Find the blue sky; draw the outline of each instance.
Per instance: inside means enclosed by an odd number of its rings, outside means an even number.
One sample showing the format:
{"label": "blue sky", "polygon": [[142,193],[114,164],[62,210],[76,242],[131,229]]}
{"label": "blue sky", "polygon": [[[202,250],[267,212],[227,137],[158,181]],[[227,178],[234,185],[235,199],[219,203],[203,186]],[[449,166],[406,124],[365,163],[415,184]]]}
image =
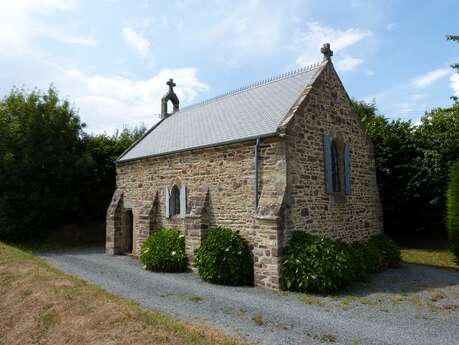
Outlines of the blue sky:
{"label": "blue sky", "polygon": [[324,42],[330,42],[335,53],[333,61],[351,97],[374,102],[387,117],[417,120],[426,110],[451,104],[450,95],[459,95],[459,77],[448,66],[459,59],[459,45],[445,40],[446,33],[459,33],[459,2],[455,0],[419,1],[365,1],[361,0],[339,1],[236,1],[216,0],[212,1],[94,0],[0,0],[0,95],[6,95],[13,86],[44,89],[53,83],[63,96],[69,97],[91,132],[111,132],[115,129],[144,123],[148,128],[158,120],[161,96],[167,89],[165,82],[172,76],[175,80],[182,107],[265,78],[321,60],[320,47]]}

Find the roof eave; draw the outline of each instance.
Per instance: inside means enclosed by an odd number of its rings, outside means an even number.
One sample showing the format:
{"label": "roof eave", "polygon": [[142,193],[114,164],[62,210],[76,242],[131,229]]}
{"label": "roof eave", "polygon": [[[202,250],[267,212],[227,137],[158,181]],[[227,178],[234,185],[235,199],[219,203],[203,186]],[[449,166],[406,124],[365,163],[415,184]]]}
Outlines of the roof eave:
{"label": "roof eave", "polygon": [[255,140],[259,138],[262,139],[266,138],[279,136],[279,132],[270,133],[248,137],[217,143],[208,144],[194,147],[177,150],[155,154],[142,156],[129,159],[120,160],[124,154],[114,161],[115,164],[124,163],[150,158],[154,158],[163,156],[176,154],[180,153],[189,152],[202,149],[224,146],[239,143]]}
{"label": "roof eave", "polygon": [[142,140],[166,119],[164,118],[162,119],[161,119],[153,126],[148,130],[139,138],[130,145],[114,162],[115,163],[119,161],[124,156]]}

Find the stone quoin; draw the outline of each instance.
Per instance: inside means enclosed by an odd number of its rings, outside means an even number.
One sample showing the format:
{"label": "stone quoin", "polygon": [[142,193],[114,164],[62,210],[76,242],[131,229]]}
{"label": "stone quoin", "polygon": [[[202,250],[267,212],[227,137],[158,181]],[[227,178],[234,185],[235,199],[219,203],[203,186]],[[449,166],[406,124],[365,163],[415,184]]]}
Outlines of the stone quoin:
{"label": "stone quoin", "polygon": [[[179,100],[173,89],[175,84],[172,79],[167,82],[169,89],[161,102],[161,120],[115,161],[117,173],[116,190],[107,211],[106,250],[107,254],[139,253],[142,244],[151,233],[163,227],[176,228],[185,235],[187,257],[192,268],[194,260],[194,251],[212,228],[223,226],[239,232],[248,242],[254,258],[254,280],[256,286],[279,288],[282,250],[292,231],[301,231],[347,241],[364,240],[382,231],[382,214],[377,185],[372,145],[333,66],[330,45],[326,43],[322,49],[324,60],[320,63],[272,78],[195,105],[179,109]],[[172,104],[172,113],[166,113],[169,100]]]}

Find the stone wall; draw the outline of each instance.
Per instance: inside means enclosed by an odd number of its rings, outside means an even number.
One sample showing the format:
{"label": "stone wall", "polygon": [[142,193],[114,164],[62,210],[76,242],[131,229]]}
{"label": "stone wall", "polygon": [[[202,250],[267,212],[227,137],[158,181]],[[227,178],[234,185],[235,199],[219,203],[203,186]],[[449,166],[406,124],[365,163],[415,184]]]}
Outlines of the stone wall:
{"label": "stone wall", "polygon": [[[311,87],[307,88],[304,100],[295,112],[294,116],[287,122],[282,130],[286,134],[287,164],[288,177],[284,227],[287,231],[300,230],[307,232],[350,241],[367,239],[370,235],[382,232],[382,214],[377,185],[374,158],[371,144],[364,131],[357,115],[353,110],[348,96],[331,63],[328,63]],[[344,142],[349,144],[351,160],[351,194],[337,193],[327,194],[325,188],[324,157],[324,134],[340,137]]]}
{"label": "stone wall", "polygon": [[[126,232],[119,228],[126,210],[132,210],[134,229],[134,244],[133,253],[137,255],[143,242],[152,231],[166,227],[176,228],[184,233],[189,263],[193,263],[195,250],[211,229],[222,226],[238,231],[249,243],[254,259],[255,284],[278,289],[280,278],[280,255],[291,231],[300,230],[350,241],[367,239],[371,235],[382,231],[382,214],[376,181],[375,166],[371,145],[343,87],[331,63],[327,63],[322,69],[312,86],[307,88],[296,104],[287,115],[277,137],[263,139],[260,146],[259,191],[259,207],[255,209],[255,140],[234,144],[124,162],[117,164],[117,190],[107,213],[107,252],[112,254],[122,251],[122,246],[116,243]],[[324,156],[324,134],[336,137],[350,146],[352,193],[346,196],[343,192],[329,194],[325,191]],[[166,186],[170,191],[173,185],[187,187],[187,208],[185,217],[175,215],[169,218],[165,217]]]}
{"label": "stone wall", "polygon": [[[278,287],[279,276],[278,239],[281,232],[278,216],[285,191],[286,175],[285,155],[283,142],[276,138],[268,138],[261,141],[259,174],[260,182],[260,205],[258,214],[255,205],[255,140],[247,142],[144,159],[117,164],[117,193],[122,193],[123,209],[132,209],[134,220],[134,235],[135,241],[134,254],[138,255],[141,245],[150,232],[163,227],[173,227],[185,233],[187,254],[190,262],[194,260],[193,252],[209,230],[218,226],[228,227],[239,232],[248,242],[254,256],[255,266],[255,280],[257,285],[272,287]],[[187,213],[185,218],[175,215],[169,218],[165,218],[165,200],[166,186],[170,190],[174,184],[179,187],[183,185],[187,186]]]}

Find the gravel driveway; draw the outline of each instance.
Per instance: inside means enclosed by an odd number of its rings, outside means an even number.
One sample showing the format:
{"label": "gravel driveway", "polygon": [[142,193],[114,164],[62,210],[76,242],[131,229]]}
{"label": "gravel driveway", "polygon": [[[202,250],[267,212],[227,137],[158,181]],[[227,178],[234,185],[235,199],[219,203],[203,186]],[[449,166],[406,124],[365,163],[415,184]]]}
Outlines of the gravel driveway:
{"label": "gravel driveway", "polygon": [[321,344],[325,343],[350,344],[450,345],[459,344],[459,272],[414,265],[408,265],[373,276],[370,282],[356,285],[344,293],[336,296],[322,296],[280,292],[257,288],[216,286],[201,281],[197,275],[191,273],[169,274],[146,272],[137,261],[127,256],[105,256],[103,248],[88,248],[41,254],[48,262],[66,272],[80,277],[118,295],[138,301],[142,306],[171,314],[176,317],[223,328],[230,334],[237,334],[246,339],[264,344]]}

